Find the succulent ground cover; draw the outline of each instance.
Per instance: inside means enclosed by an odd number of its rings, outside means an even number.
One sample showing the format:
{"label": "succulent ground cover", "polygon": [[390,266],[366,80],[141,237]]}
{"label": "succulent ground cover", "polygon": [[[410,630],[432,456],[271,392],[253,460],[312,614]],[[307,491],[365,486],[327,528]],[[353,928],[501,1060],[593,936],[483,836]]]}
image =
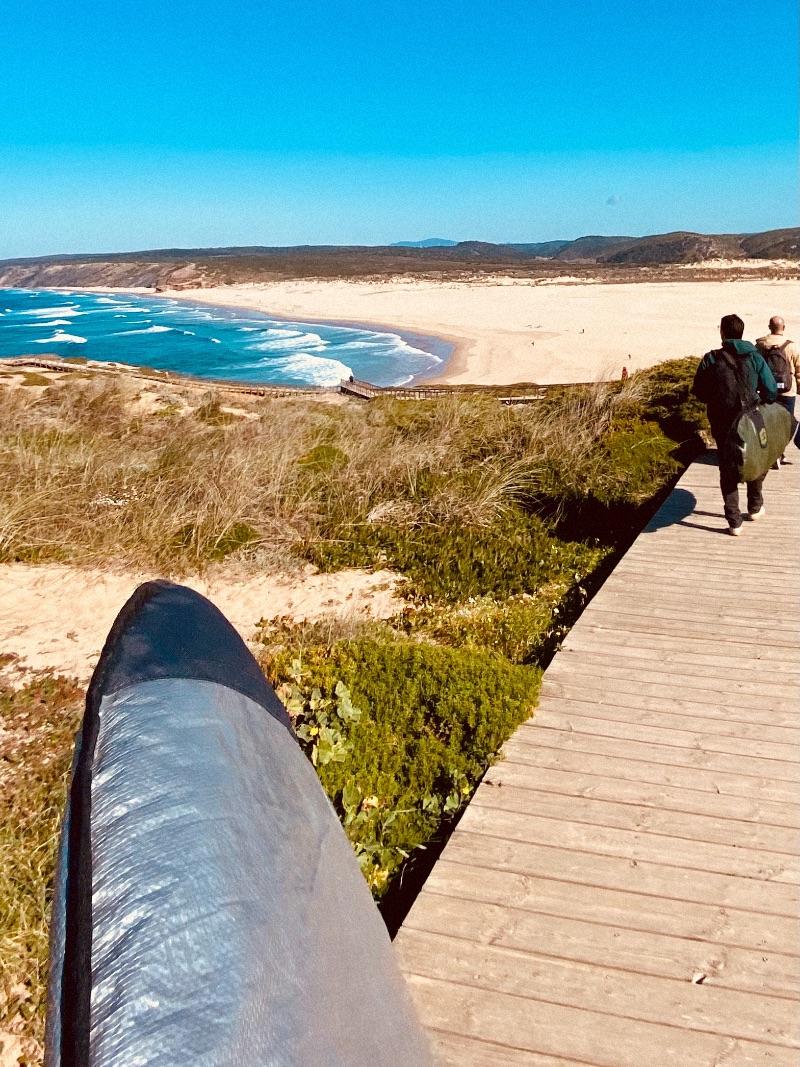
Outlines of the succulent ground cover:
{"label": "succulent ground cover", "polygon": [[[534,708],[541,671],[609,566],[640,529],[680,468],[702,447],[703,414],[688,393],[696,360],[675,360],[619,383],[554,390],[536,405],[505,407],[489,396],[456,395],[438,400],[332,404],[296,399],[245,401],[233,413],[211,394],[196,404],[171,385],[158,404],[141,405],[137,383],[122,376],[51,381],[46,390],[0,388],[0,563],[56,561],[107,566],[147,567],[176,578],[222,564],[261,573],[311,561],[322,569],[388,566],[405,577],[405,609],[384,624],[262,622],[256,642],[264,669],[288,706],[298,737],[345,827],[375,899],[388,899],[416,861],[446,835],[503,742]],[[0,1028],[41,1041],[48,904],[58,827],[83,692],[71,681],[42,675],[20,690],[0,690],[0,912],[10,917],[0,944]]]}

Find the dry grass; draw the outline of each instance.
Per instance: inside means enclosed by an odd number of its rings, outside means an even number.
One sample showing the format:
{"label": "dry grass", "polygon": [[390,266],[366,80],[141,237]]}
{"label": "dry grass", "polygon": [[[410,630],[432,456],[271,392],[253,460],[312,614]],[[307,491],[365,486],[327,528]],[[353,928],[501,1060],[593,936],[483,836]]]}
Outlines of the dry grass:
{"label": "dry grass", "polygon": [[13,388],[0,391],[0,425],[7,428],[0,439],[0,560],[57,560],[160,568],[177,574],[198,570],[212,560],[313,540],[342,523],[449,524],[484,526],[515,503],[544,489],[578,493],[601,478],[604,456],[598,445],[618,411],[637,402],[645,383],[635,376],[627,384],[568,391],[543,405],[509,408],[487,398],[460,396],[422,402],[389,400],[332,407],[291,399],[266,400],[249,405],[247,420],[226,414],[212,398],[183,416],[178,405],[145,415],[131,403],[131,386],[123,380],[91,380],[58,382],[40,395]]}
{"label": "dry grass", "polygon": [[58,833],[64,802],[74,736],[82,709],[83,691],[67,679],[43,675],[19,691],[0,689],[0,915],[4,916],[0,933],[0,1029],[41,1044],[43,1031],[49,909]]}

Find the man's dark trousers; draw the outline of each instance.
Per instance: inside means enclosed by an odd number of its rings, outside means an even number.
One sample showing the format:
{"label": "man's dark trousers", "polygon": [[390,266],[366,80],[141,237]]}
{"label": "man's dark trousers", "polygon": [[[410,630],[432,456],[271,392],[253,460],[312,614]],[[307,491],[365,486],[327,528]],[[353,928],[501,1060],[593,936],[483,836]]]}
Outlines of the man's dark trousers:
{"label": "man's dark trousers", "polygon": [[[716,439],[720,477],[720,486],[724,503],[724,515],[730,527],[737,528],[743,524],[739,501],[739,483],[736,457],[726,442],[727,434],[723,438]],[[753,514],[759,511],[763,505],[762,489],[766,474],[757,479],[746,483],[747,491],[747,513]]]}

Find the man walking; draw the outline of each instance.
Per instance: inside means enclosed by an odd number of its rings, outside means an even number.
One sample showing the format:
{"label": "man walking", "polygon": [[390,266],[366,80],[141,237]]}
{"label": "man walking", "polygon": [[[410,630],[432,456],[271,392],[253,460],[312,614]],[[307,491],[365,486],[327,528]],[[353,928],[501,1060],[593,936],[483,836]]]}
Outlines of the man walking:
{"label": "man walking", "polygon": [[[757,339],[756,346],[772,371],[778,385],[778,400],[794,417],[796,400],[800,384],[800,351],[795,343],[784,336],[785,323],[782,317],[775,315],[769,321],[769,334]],[[800,448],[800,430],[795,438],[795,444]],[[786,457],[781,455],[779,463],[787,463]]]}
{"label": "man walking", "polygon": [[[695,376],[692,391],[706,405],[711,431],[717,446],[721,489],[729,534],[739,536],[743,522],[739,504],[738,475],[734,453],[729,441],[731,428],[743,408],[740,378],[748,386],[754,403],[758,395],[764,402],[775,402],[777,395],[775,379],[757,348],[749,342],[743,341],[744,323],[738,315],[725,315],[720,322],[722,348],[708,353],[702,359]],[[747,484],[747,519],[754,521],[764,516],[762,488],[765,475]]]}

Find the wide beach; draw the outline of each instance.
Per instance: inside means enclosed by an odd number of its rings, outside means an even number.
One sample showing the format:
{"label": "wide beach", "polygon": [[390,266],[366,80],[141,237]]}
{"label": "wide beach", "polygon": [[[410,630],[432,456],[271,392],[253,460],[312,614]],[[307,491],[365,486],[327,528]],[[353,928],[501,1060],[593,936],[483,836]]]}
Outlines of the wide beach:
{"label": "wide beach", "polygon": [[453,384],[567,383],[617,377],[624,365],[633,372],[672,357],[699,356],[719,344],[717,325],[723,314],[735,312],[745,320],[748,340],[765,334],[770,316],[780,314],[787,320],[786,336],[797,338],[800,326],[796,311],[796,280],[787,279],[728,279],[720,269],[720,280],[616,283],[561,280],[534,281],[498,277],[487,281],[443,282],[404,279],[388,281],[298,280],[245,284],[168,292],[167,296],[228,307],[248,309],[301,320],[358,323],[430,335],[455,344],[454,352],[436,381]]}

